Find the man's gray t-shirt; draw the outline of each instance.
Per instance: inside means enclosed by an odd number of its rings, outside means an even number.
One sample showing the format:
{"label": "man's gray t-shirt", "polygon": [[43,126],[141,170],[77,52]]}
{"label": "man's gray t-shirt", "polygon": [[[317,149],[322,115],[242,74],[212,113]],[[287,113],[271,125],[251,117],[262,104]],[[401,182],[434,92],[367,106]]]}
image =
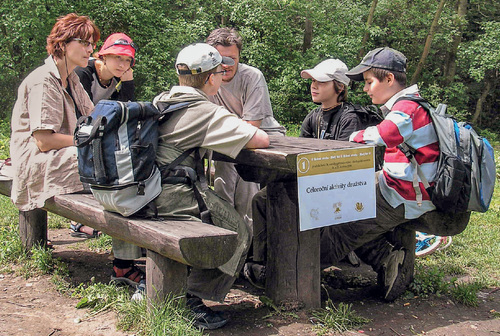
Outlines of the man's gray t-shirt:
{"label": "man's gray t-shirt", "polygon": [[286,130],[274,119],[267,84],[263,75],[260,69],[239,63],[237,72],[231,81],[227,83],[223,82],[216,95],[209,97],[210,101],[222,106],[231,112],[234,113],[244,120],[248,121],[261,120],[261,129],[269,133],[278,132],[284,134]]}

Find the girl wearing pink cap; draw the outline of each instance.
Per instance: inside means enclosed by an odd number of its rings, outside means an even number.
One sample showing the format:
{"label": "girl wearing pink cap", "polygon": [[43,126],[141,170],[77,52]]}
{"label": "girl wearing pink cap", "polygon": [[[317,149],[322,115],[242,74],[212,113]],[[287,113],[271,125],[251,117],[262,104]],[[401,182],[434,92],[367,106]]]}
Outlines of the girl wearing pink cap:
{"label": "girl wearing pink cap", "polygon": [[78,75],[83,86],[94,104],[97,104],[100,100],[107,99],[122,101],[133,101],[135,97],[134,93],[135,89],[132,66],[135,64],[135,58],[136,46],[130,37],[123,33],[116,33],[109,36],[104,43],[99,52],[94,55],[94,59],[89,60],[87,68],[78,68],[75,70]]}
{"label": "girl wearing pink cap", "polygon": [[[136,46],[130,37],[123,33],[114,33],[108,37],[99,51],[94,55],[94,59],[89,60],[87,67],[83,67],[75,69],[85,90],[95,105],[101,100],[116,100],[125,102],[135,100],[135,87],[133,79],[133,72],[132,67],[135,62],[135,58]],[[113,261],[113,270],[111,278],[114,282],[127,284],[133,286],[137,286],[146,279],[144,272],[134,265],[133,257],[129,257],[130,253],[134,254],[137,247],[129,245],[119,240],[113,238],[113,250],[115,253],[115,257]],[[90,235],[92,228],[78,224],[72,224],[73,236],[77,236],[90,238],[96,234]],[[132,252],[128,251],[132,247]]]}

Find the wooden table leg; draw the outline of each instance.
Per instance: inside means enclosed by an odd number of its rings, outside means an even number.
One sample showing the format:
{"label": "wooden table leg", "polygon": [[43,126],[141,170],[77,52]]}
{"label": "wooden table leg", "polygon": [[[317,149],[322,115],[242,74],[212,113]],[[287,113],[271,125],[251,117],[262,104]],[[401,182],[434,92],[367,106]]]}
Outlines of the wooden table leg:
{"label": "wooden table leg", "polygon": [[175,295],[184,294],[187,287],[187,279],[188,271],[186,265],[170,259],[151,250],[147,250],[146,269],[146,289],[148,298],[155,301],[162,301],[170,294]]}
{"label": "wooden table leg", "polygon": [[275,303],[294,302],[302,303],[306,308],[317,308],[321,306],[320,289],[320,229],[299,232],[299,220],[297,190],[297,181],[288,182],[272,182],[267,185],[267,248],[268,252],[266,278],[266,293]]}
{"label": "wooden table leg", "polygon": [[36,209],[28,211],[19,211],[19,230],[20,236],[22,243],[26,250],[30,250],[34,245],[46,246],[47,242],[47,212],[42,209]]}

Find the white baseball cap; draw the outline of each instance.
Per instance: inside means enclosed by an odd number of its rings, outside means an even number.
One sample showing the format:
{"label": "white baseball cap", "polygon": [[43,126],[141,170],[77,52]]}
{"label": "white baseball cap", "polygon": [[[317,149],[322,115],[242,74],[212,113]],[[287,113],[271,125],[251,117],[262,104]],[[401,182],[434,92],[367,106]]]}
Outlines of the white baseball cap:
{"label": "white baseball cap", "polygon": [[[199,74],[210,70],[216,67],[220,64],[230,65],[234,65],[234,59],[227,57],[222,57],[216,49],[208,44],[204,43],[196,43],[189,45],[180,51],[178,55],[175,63],[177,74]],[[189,70],[180,70],[177,66],[181,64],[186,65]]]}
{"label": "white baseball cap", "polygon": [[301,77],[307,79],[313,78],[317,81],[322,82],[326,82],[336,80],[348,86],[350,79],[346,75],[348,68],[343,62],[338,59],[328,59],[323,61],[317,65],[312,69],[305,70],[301,71]]}

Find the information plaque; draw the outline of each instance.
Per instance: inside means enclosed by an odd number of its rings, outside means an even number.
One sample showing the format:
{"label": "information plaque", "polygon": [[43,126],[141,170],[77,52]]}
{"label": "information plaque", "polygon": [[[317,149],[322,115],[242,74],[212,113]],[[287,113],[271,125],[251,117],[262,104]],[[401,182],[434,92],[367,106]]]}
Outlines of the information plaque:
{"label": "information plaque", "polygon": [[371,147],[363,147],[298,154],[297,161],[298,198],[299,205],[300,227],[301,231],[349,222],[357,220],[372,218],[376,217],[375,180],[374,158],[375,148]]}

